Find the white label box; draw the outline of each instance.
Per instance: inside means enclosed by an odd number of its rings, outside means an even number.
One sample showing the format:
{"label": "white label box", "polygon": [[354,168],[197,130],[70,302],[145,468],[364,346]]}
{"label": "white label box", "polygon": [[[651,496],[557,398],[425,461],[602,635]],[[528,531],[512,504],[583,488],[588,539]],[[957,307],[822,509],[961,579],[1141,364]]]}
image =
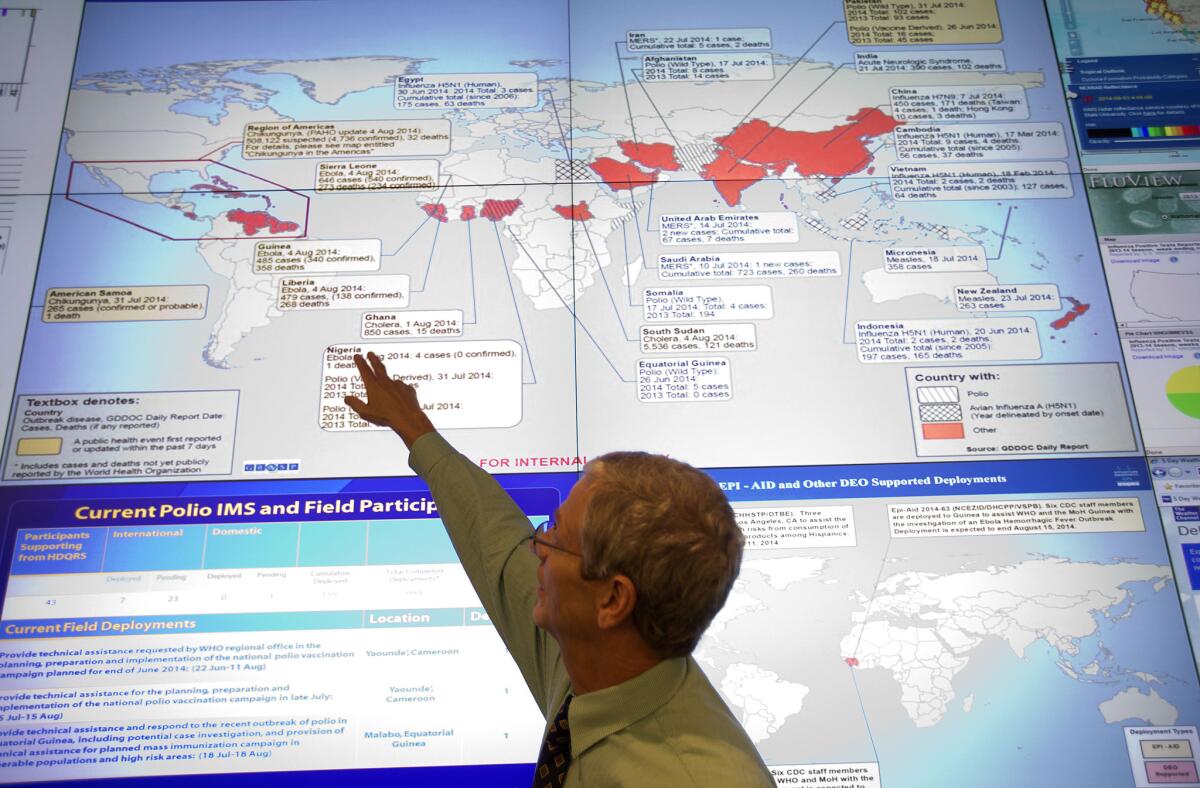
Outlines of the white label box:
{"label": "white label box", "polygon": [[884,271],[893,274],[910,274],[970,271],[987,271],[986,251],[980,246],[953,246],[951,247],[892,247],[883,249]]}
{"label": "white label box", "polygon": [[672,214],[661,215],[659,221],[660,242],[663,246],[713,244],[746,244],[792,242],[799,240],[796,214],[789,212],[777,212],[755,213]]}
{"label": "white label box", "polygon": [[892,164],[888,167],[893,198],[900,201],[967,200],[1063,199],[1072,197],[1074,193],[1066,162],[1052,161],[1039,163]]}
{"label": "white label box", "polygon": [[[1016,536],[1046,534],[1141,532],[1146,530],[1138,498],[1013,500],[892,504],[887,507],[892,537],[899,538],[962,536]],[[930,480],[933,485],[955,484],[956,477],[940,481],[938,477]]]}
{"label": "white label box", "polygon": [[773,60],[771,54],[738,53],[734,54],[685,54],[645,55],[642,59],[642,80],[646,82],[690,81],[735,81],[770,80],[774,78]]}
{"label": "white label box", "polygon": [[629,52],[654,51],[721,51],[745,49],[770,49],[772,45],[770,28],[725,28],[719,29],[632,30],[627,32],[626,47]]}
{"label": "white label box", "polygon": [[794,252],[702,253],[659,255],[658,260],[659,279],[702,279],[773,278],[839,276],[842,271],[838,251],[808,251],[798,250]]}
{"label": "white label box", "polygon": [[915,3],[910,0],[843,0],[849,43],[862,46],[891,45],[941,45],[999,43],[1002,34],[996,0],[954,0],[950,2]]}
{"label": "white label box", "polygon": [[914,51],[908,52],[855,52],[855,70],[860,73],[922,73],[945,72],[986,72],[1005,71],[1007,67],[1003,50],[939,50],[927,52]]}
{"label": "white label box", "polygon": [[1014,311],[1018,312],[1056,310],[1062,309],[1058,286],[1054,284],[1018,284],[1016,285],[972,285],[955,287],[955,302],[958,309],[967,312],[990,311]]}
{"label": "white label box", "polygon": [[51,323],[187,320],[201,319],[206,316],[209,290],[207,285],[170,285],[166,286],[119,286],[68,288],[51,288],[47,290],[42,311],[42,322]]}
{"label": "white label box", "polygon": [[242,156],[246,159],[325,158],[348,156],[427,156],[444,155],[450,152],[451,123],[444,119],[422,119],[418,120],[386,120],[250,123],[245,126]]}
{"label": "white label box", "polygon": [[972,121],[989,120],[1027,120],[1030,115],[1025,88],[1018,85],[963,86],[950,85],[946,86],[897,86],[890,88],[892,116],[906,122]]}
{"label": "white label box", "polygon": [[499,73],[423,74],[396,76],[394,106],[396,110],[487,108],[529,108],[537,106],[539,86],[537,73],[528,72]]}
{"label": "white label box", "polygon": [[[1136,444],[1118,364],[1102,363],[980,365],[905,368],[910,414],[917,456],[1045,455],[1135,451]],[[984,322],[998,322],[999,317]]]}
{"label": "white label box", "polygon": [[637,367],[638,399],[643,402],[696,402],[729,400],[732,396],[731,369],[728,359],[717,357],[656,359],[639,359]]}
{"label": "white label box", "polygon": [[1031,317],[1008,317],[1004,318],[913,319],[886,321],[863,321],[855,324],[859,360],[865,363],[875,363],[998,360],[1025,360],[1041,358],[1041,351],[1036,322]]}
{"label": "white label box", "polygon": [[757,349],[755,325],[750,324],[714,324],[703,326],[692,325],[682,326],[643,326],[640,333],[642,353],[679,353],[747,351]]}
{"label": "white label box", "polygon": [[643,292],[644,319],[648,322],[694,321],[711,321],[752,318],[757,319],[767,319],[773,317],[772,294],[768,285],[661,288],[646,288]]}
{"label": "white label box", "polygon": [[893,132],[898,158],[911,161],[947,160],[952,161],[994,161],[1065,158],[1068,154],[1066,139],[1062,124],[1055,122],[1033,122],[1035,123],[944,124],[900,125]]}
{"label": "white label box", "polygon": [[400,274],[324,277],[284,277],[279,281],[277,306],[281,310],[372,309],[405,308],[408,304],[409,292],[409,276]]}
{"label": "white label box", "polygon": [[769,769],[779,788],[817,786],[821,788],[881,788],[878,764],[873,762],[857,763],[809,764],[789,764],[771,765]]}
{"label": "white label box", "polygon": [[315,188],[317,192],[346,191],[367,191],[413,189],[432,189],[439,185],[440,170],[438,161],[433,159],[370,161],[339,161],[318,163]]}
{"label": "white label box", "polygon": [[346,396],[365,396],[352,356],[373,352],[383,360],[390,373],[415,387],[422,406],[438,429],[511,427],[520,422],[522,414],[522,354],[520,344],[510,340],[374,343],[329,346],[324,355],[319,424],[322,430],[337,432],[388,429],[373,425],[357,417],[343,401]]}
{"label": "white label box", "polygon": [[346,240],[308,240],[260,241],[255,244],[253,263],[255,274],[302,273],[335,273],[379,270],[381,257],[381,241],[377,239],[350,239]]}
{"label": "white label box", "polygon": [[789,506],[735,507],[734,512],[738,525],[745,537],[745,549],[784,549],[818,547],[852,547],[856,545],[856,538],[852,506],[807,507]]}
{"label": "white label box", "polygon": [[4,471],[5,481],[31,481],[215,475],[230,474],[236,430],[239,392],[231,390],[143,392],[19,395],[10,448]]}
{"label": "white label box", "polygon": [[463,310],[438,310],[436,311],[376,311],[363,313],[361,327],[361,335],[364,339],[379,338],[420,338],[444,336],[461,336],[463,329]]}

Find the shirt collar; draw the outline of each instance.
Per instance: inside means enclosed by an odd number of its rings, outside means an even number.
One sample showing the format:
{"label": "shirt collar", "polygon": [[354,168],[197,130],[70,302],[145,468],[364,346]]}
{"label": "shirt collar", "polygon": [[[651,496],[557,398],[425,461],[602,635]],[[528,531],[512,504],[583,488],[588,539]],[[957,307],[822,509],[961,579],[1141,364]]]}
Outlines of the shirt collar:
{"label": "shirt collar", "polygon": [[608,736],[629,726],[655,711],[673,697],[685,680],[687,672],[687,658],[678,657],[664,660],[637,676],[620,684],[575,697],[569,708],[569,719],[572,758],[577,758],[585,751]]}

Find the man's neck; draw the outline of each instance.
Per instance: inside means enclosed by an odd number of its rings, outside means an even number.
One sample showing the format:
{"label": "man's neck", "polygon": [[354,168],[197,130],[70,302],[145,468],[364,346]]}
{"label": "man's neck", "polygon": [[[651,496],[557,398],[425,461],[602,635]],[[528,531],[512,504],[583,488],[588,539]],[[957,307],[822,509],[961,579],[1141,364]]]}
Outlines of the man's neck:
{"label": "man's neck", "polygon": [[560,642],[564,666],[571,680],[574,695],[581,695],[621,684],[640,675],[663,660],[638,635],[614,633],[597,641],[582,642]]}

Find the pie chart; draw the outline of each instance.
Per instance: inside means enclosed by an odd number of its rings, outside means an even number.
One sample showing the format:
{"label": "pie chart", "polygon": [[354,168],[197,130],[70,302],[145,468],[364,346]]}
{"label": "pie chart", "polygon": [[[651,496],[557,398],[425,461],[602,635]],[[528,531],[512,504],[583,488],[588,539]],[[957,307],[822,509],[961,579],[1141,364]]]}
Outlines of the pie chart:
{"label": "pie chart", "polygon": [[1166,384],[1166,392],[1168,400],[1178,410],[1191,418],[1200,419],[1200,365],[1182,368],[1171,375]]}

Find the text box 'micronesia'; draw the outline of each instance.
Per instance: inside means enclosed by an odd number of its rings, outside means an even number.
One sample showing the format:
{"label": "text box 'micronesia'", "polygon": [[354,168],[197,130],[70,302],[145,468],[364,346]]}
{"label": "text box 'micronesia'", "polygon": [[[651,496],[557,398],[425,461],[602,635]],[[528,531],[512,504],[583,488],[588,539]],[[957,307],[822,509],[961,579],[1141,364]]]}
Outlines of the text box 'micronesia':
{"label": "text box 'micronesia'", "polygon": [[751,324],[711,324],[707,325],[665,326],[642,326],[640,332],[642,353],[682,353],[747,351],[757,349],[755,325]]}
{"label": "text box 'micronesia'", "polygon": [[362,316],[361,335],[364,339],[379,338],[413,338],[447,336],[461,336],[463,329],[463,310],[409,311],[369,311]]}
{"label": "text box 'micronesia'", "polygon": [[486,108],[528,108],[537,106],[539,89],[538,74],[531,72],[506,72],[500,73],[418,74],[396,76],[394,105],[397,110]]}
{"label": "text box 'micronesia'", "polygon": [[987,271],[986,251],[980,246],[953,246],[951,247],[890,247],[884,249],[884,268],[887,273],[899,274],[908,273],[914,274],[971,271]]}
{"label": "text box 'micronesia'", "polygon": [[729,400],[732,396],[731,367],[728,359],[719,357],[700,358],[640,359],[637,365],[638,399],[643,402],[665,402],[714,401]]}
{"label": "text box 'micronesia'", "polygon": [[736,81],[769,80],[774,78],[773,60],[770,54],[737,53],[733,54],[681,54],[645,55],[642,59],[642,80],[646,82],[690,81]]}
{"label": "text box 'micronesia'", "polygon": [[414,160],[320,162],[317,167],[316,188],[317,192],[338,191],[367,191],[436,188],[439,184],[439,162],[434,159],[418,159]]}
{"label": "text box 'micronesia'", "polygon": [[746,539],[745,549],[783,549],[817,547],[853,547],[857,544],[852,506],[803,507],[787,506],[764,506],[760,507],[739,507],[734,509],[735,518]]}
{"label": "text box 'micronesia'", "polygon": [[965,312],[992,311],[1012,311],[1019,312],[1052,310],[1056,311],[1062,308],[1058,286],[1052,283],[1040,284],[992,285],[955,286],[955,302],[958,309]]}
{"label": "text box 'micronesia'", "polygon": [[[13,427],[11,446],[4,471],[4,480],[57,480],[214,475],[230,474],[237,422],[239,392],[232,390],[87,393],[79,394],[20,395],[16,407],[20,415]],[[30,439],[62,438],[61,450],[55,455],[17,456],[21,442]]]}
{"label": "text box 'micronesia'", "polygon": [[1020,85],[992,85],[986,86],[897,86],[890,88],[892,115],[898,119],[907,122],[978,121],[997,120],[1026,120],[1030,114],[1025,89]]}
{"label": "text box 'micronesia'", "polygon": [[381,241],[377,239],[348,239],[344,240],[306,240],[260,241],[255,244],[253,263],[255,273],[264,274],[289,273],[334,273],[379,270],[381,257]]}
{"label": "text box 'micronesia'", "polygon": [[326,277],[284,277],[279,281],[277,307],[281,310],[370,309],[404,308],[408,305],[409,291],[409,276],[400,274]]}
{"label": "text box 'micronesia'", "polygon": [[1031,317],[998,317],[983,319],[916,319],[885,321],[865,321],[856,323],[856,337],[859,360],[865,363],[887,363],[904,362],[1030,360],[1040,358],[1041,352],[1036,323]]}
{"label": "text box 'micronesia'", "polygon": [[627,30],[626,49],[631,52],[648,51],[718,51],[748,49],[770,49],[772,45],[770,28],[727,28],[720,29]]}
{"label": "text box 'micronesia'", "polygon": [[993,161],[1066,158],[1067,146],[1063,125],[1054,121],[1026,123],[901,125],[893,131],[898,158],[911,161],[940,160],[961,161]]}
{"label": "text box 'micronesia'", "polygon": [[792,252],[682,254],[660,255],[658,259],[659,279],[700,279],[773,278],[839,276],[841,272],[839,253],[835,251],[807,251],[800,250]]}
{"label": "text box 'micronesia'", "polygon": [[441,429],[511,427],[520,422],[522,410],[522,354],[520,344],[510,340],[429,342],[371,343],[332,346],[326,349],[321,390],[320,428],[329,431],[354,431],[387,429],[372,425],[353,415],[343,401],[346,395],[365,396],[352,359],[355,354],[376,353],[392,371],[417,389],[423,407]]}
{"label": "text box 'micronesia'", "polygon": [[1073,187],[1066,162],[1050,161],[1034,163],[893,164],[889,166],[890,186],[893,198],[899,201],[968,200],[1063,199],[1073,197]]}
{"label": "text box 'micronesia'", "polygon": [[732,286],[662,288],[646,288],[643,292],[643,305],[644,317],[647,322],[712,321],[739,319],[767,319],[773,316],[772,294],[769,285],[742,285]]}
{"label": "text box 'micronesia'", "polygon": [[892,537],[901,538],[960,536],[979,536],[1087,533],[1138,532],[1146,530],[1138,498],[1129,498],[977,501],[950,503],[943,501],[935,503],[891,504],[888,509]]}
{"label": "text box 'micronesia'", "polygon": [[777,211],[757,213],[662,214],[658,224],[661,245],[744,244],[794,242],[799,239],[796,213]]}
{"label": "text box 'micronesia'", "polygon": [[856,71],[860,73],[921,73],[944,72],[986,72],[1005,71],[1007,67],[1003,50],[961,50],[955,51],[940,50],[929,52],[855,52]]}
{"label": "text box 'micronesia'", "polygon": [[999,43],[1002,34],[996,0],[958,0],[948,3],[914,3],[909,0],[843,0],[848,38],[854,45],[959,44],[976,44]]}
{"label": "text box 'micronesia'", "polygon": [[242,156],[246,159],[268,159],[358,156],[429,156],[444,155],[450,152],[451,121],[444,119],[415,119],[411,120],[386,120],[250,123],[245,126]]}
{"label": "text box 'micronesia'", "polygon": [[66,323],[186,320],[202,319],[206,314],[209,292],[207,285],[166,285],[154,286],[51,288],[47,290],[42,311],[42,321],[48,323]]}

